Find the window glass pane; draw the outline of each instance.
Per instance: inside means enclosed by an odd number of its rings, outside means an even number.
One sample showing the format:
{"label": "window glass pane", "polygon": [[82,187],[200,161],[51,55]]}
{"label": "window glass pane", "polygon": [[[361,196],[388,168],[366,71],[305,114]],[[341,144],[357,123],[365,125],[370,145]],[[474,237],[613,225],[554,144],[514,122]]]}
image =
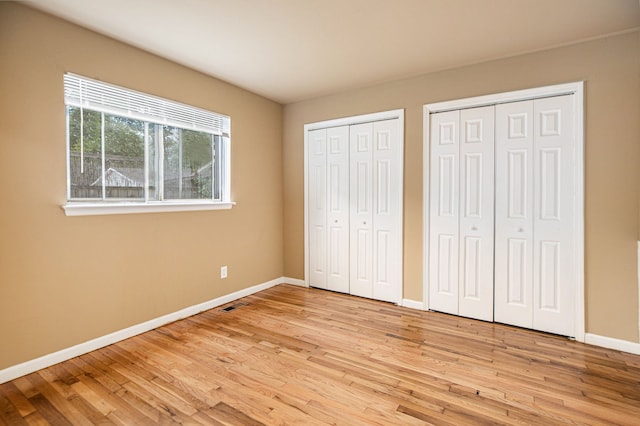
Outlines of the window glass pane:
{"label": "window glass pane", "polygon": [[125,199],[144,199],[145,172],[144,161],[144,122],[127,118],[105,114],[105,131],[104,135],[105,141],[105,184],[106,198]]}
{"label": "window glass pane", "polygon": [[145,123],[147,130],[147,144],[148,166],[148,180],[149,200],[158,200],[158,190],[159,174],[157,165],[158,161],[158,130],[159,126],[151,123]]}
{"label": "window glass pane", "polygon": [[164,199],[179,199],[180,197],[180,154],[180,129],[168,126],[162,126],[163,144],[163,153],[164,157],[163,166],[163,177]]}
{"label": "window glass pane", "polygon": [[205,133],[188,130],[182,130],[182,140],[183,144],[182,155],[182,198],[201,199],[212,199],[212,177],[213,173],[212,148],[212,135]]}
{"label": "window glass pane", "polygon": [[[81,120],[80,108],[68,107],[69,121],[69,160],[70,194],[71,198],[89,198],[102,199],[102,188],[101,181],[102,169],[101,146],[101,113],[84,109]],[[81,128],[84,137],[81,139]]]}
{"label": "window glass pane", "polygon": [[213,200],[221,200],[222,198],[221,190],[222,162],[222,138],[219,136],[213,136],[213,142],[214,140],[213,149],[213,180],[212,184],[213,194]]}
{"label": "window glass pane", "polygon": [[212,135],[205,133],[165,126],[163,130],[164,154],[164,199],[212,199],[212,190],[213,161],[212,154]]}

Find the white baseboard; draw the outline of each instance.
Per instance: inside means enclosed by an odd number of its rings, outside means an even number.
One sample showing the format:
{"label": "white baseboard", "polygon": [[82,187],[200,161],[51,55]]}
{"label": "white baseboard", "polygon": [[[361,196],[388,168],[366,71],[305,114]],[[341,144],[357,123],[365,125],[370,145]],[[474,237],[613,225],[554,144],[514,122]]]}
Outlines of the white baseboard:
{"label": "white baseboard", "polygon": [[412,309],[420,310],[424,310],[424,302],[420,301],[417,301],[409,299],[402,299],[401,306],[406,307]]}
{"label": "white baseboard", "polygon": [[598,346],[621,351],[630,353],[640,355],[640,343],[627,341],[593,334],[589,333],[585,333],[585,343]]}
{"label": "white baseboard", "polygon": [[53,365],[98,349],[151,330],[172,322],[185,318],[275,286],[284,283],[293,284],[290,279],[282,277],[225,295],[200,304],[194,305],[172,313],[91,340],[23,363],[0,370],[0,384]]}
{"label": "white baseboard", "polygon": [[282,283],[285,284],[289,284],[304,287],[308,287],[305,281],[305,280],[298,279],[287,277],[282,277]]}

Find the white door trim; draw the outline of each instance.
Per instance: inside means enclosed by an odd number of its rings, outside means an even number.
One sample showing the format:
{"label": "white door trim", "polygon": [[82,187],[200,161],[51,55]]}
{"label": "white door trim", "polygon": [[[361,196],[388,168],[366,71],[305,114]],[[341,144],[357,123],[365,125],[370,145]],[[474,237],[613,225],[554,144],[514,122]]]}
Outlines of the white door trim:
{"label": "white door trim", "polygon": [[430,142],[429,115],[438,112],[534,99],[553,96],[568,95],[574,95],[574,124],[576,145],[574,150],[575,182],[574,210],[576,214],[574,224],[574,246],[576,250],[574,267],[576,280],[575,331],[575,339],[581,342],[585,342],[585,298],[584,275],[584,81],[569,83],[488,95],[442,102],[427,104],[423,105],[423,287],[424,309],[429,310],[429,302],[428,298],[429,290],[428,284],[429,248],[429,178]]}
{"label": "white door trim", "polygon": [[404,109],[397,109],[386,111],[366,114],[348,117],[344,117],[317,122],[309,123],[304,125],[305,139],[306,141],[306,135],[309,130],[312,130],[349,125],[359,124],[372,122],[399,118],[404,123]]}
{"label": "white door trim", "polygon": [[[400,119],[399,136],[402,146],[404,146],[404,109],[398,109],[386,111],[340,118],[305,124],[304,127],[304,261],[305,273],[304,282],[306,287],[309,287],[309,252],[308,209],[308,133],[312,130],[341,126],[359,124],[384,120],[396,119]],[[402,286],[399,287],[395,303],[399,304],[402,302],[403,290]],[[399,205],[399,214],[402,224],[404,221],[403,210],[404,200]],[[404,243],[404,235],[402,235],[402,246]],[[401,165],[404,167],[404,157]],[[403,225],[399,229],[404,230]],[[402,270],[403,265],[399,266]],[[399,183],[403,186],[403,182]],[[400,276],[404,275],[401,272]]]}

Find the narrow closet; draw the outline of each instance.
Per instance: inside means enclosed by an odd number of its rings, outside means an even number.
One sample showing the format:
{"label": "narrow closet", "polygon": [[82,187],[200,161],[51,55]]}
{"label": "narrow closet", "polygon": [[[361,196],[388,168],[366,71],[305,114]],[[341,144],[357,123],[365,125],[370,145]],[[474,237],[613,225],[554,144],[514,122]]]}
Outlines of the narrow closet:
{"label": "narrow closet", "polygon": [[306,263],[308,285],[316,287],[400,304],[402,295],[402,258],[403,134],[403,110],[310,124],[305,126],[305,149]]}

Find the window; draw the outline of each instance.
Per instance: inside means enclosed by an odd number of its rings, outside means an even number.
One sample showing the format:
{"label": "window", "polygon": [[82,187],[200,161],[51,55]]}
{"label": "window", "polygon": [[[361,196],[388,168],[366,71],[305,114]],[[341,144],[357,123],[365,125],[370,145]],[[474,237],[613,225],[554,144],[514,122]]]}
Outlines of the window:
{"label": "window", "polygon": [[65,74],[64,80],[67,132],[67,203],[64,207],[66,215],[118,213],[171,210],[195,210],[231,207],[229,177],[230,118],[226,116],[72,74]]}

